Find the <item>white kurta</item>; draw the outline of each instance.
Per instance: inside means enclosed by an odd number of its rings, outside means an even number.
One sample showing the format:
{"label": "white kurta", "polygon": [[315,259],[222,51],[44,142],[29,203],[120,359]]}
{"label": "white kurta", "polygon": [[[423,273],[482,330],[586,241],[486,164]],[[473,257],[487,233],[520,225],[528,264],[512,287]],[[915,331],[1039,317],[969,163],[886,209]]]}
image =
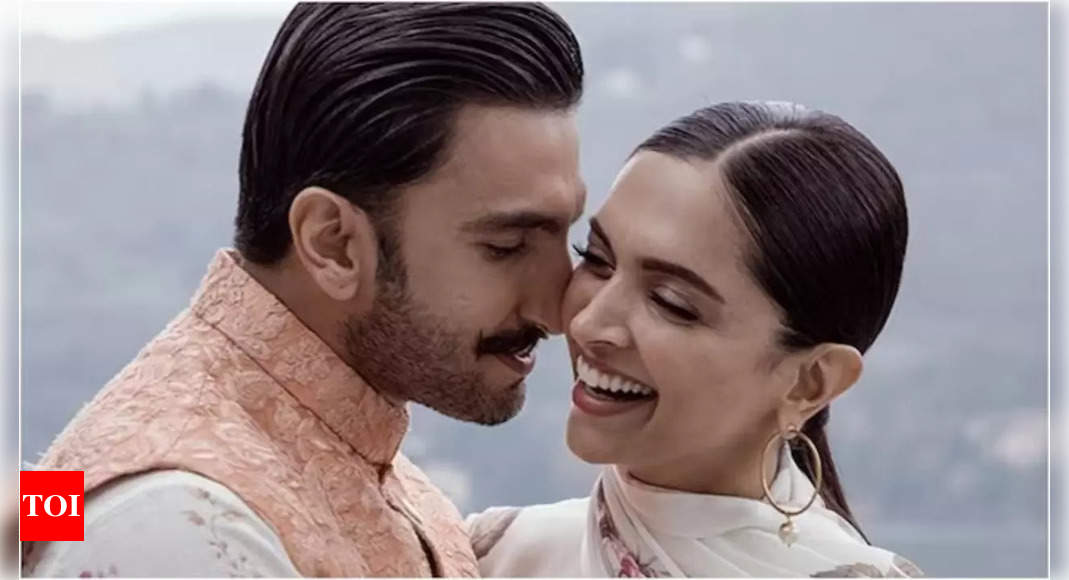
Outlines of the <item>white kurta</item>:
{"label": "white kurta", "polygon": [[215,481],[186,471],[164,470],[128,477],[105,486],[87,498],[84,512],[85,542],[46,542],[28,543],[23,562],[23,575],[39,577],[254,577],[299,577],[275,531],[235,494]]}

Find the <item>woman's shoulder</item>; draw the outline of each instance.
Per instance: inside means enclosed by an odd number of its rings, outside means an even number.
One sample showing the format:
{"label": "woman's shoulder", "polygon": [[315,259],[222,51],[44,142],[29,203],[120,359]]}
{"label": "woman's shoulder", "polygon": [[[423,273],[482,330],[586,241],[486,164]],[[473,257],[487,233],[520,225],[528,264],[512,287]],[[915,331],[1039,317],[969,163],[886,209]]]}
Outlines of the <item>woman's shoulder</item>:
{"label": "woman's shoulder", "polygon": [[473,550],[480,563],[480,569],[484,576],[537,576],[559,571],[542,569],[562,560],[553,556],[568,556],[564,561],[576,562],[585,528],[589,498],[583,497],[553,503],[518,507],[491,507],[482,512],[471,514],[466,519]]}

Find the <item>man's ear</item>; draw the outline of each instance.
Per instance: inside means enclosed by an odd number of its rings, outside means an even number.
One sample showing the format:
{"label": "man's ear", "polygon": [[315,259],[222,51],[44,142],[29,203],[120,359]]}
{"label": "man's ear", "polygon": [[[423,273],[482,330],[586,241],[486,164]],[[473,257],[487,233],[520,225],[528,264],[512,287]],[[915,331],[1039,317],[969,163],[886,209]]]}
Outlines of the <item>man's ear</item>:
{"label": "man's ear", "polygon": [[856,348],[847,345],[831,343],[824,343],[813,348],[801,361],[793,387],[786,391],[780,416],[781,429],[791,426],[800,429],[807,420],[856,383],[862,371],[863,361],[861,354]]}
{"label": "man's ear", "polygon": [[319,186],[311,186],[300,191],[290,205],[289,222],[295,253],[299,262],[323,293],[338,302],[350,302],[374,293],[374,282],[378,255],[375,229],[368,215],[343,197]]}

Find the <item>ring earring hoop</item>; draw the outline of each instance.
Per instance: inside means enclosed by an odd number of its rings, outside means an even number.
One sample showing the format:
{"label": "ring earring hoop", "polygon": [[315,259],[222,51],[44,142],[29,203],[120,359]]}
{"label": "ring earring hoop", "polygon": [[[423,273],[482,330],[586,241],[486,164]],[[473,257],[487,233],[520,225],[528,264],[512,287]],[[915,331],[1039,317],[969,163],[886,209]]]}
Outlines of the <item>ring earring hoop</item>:
{"label": "ring earring hoop", "polygon": [[[767,442],[762,455],[761,466],[761,481],[765,498],[773,508],[786,517],[786,521],[780,526],[778,534],[780,538],[787,546],[791,546],[797,539],[797,528],[792,518],[803,513],[812,506],[821,492],[823,483],[822,470],[822,461],[817,447],[809,437],[792,425],[786,429],[774,434]],[[773,496],[768,479],[766,457],[770,448],[776,443],[780,441],[788,444],[798,438],[805,443],[811,455],[814,468],[813,494],[801,509],[790,509],[778,503]]]}

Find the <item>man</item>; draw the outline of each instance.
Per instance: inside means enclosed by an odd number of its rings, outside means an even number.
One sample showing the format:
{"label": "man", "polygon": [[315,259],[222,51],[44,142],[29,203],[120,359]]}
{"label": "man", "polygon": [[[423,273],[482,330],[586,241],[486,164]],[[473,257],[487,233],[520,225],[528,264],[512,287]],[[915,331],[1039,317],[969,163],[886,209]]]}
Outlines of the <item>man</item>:
{"label": "man", "polygon": [[36,545],[26,553],[27,573],[37,575],[225,576],[229,575],[468,576],[478,571],[457,510],[397,451],[408,426],[407,401],[420,403],[455,418],[492,425],[508,420],[520,410],[537,340],[560,330],[559,301],[570,271],[565,234],[584,206],[574,111],[581,94],[583,70],[576,38],[558,15],[538,4],[301,4],[289,14],[269,51],[248,107],[241,156],[235,251],[219,251],[189,309],[180,315],[80,412],[51,446],[39,468],[85,470],[87,541]]}

